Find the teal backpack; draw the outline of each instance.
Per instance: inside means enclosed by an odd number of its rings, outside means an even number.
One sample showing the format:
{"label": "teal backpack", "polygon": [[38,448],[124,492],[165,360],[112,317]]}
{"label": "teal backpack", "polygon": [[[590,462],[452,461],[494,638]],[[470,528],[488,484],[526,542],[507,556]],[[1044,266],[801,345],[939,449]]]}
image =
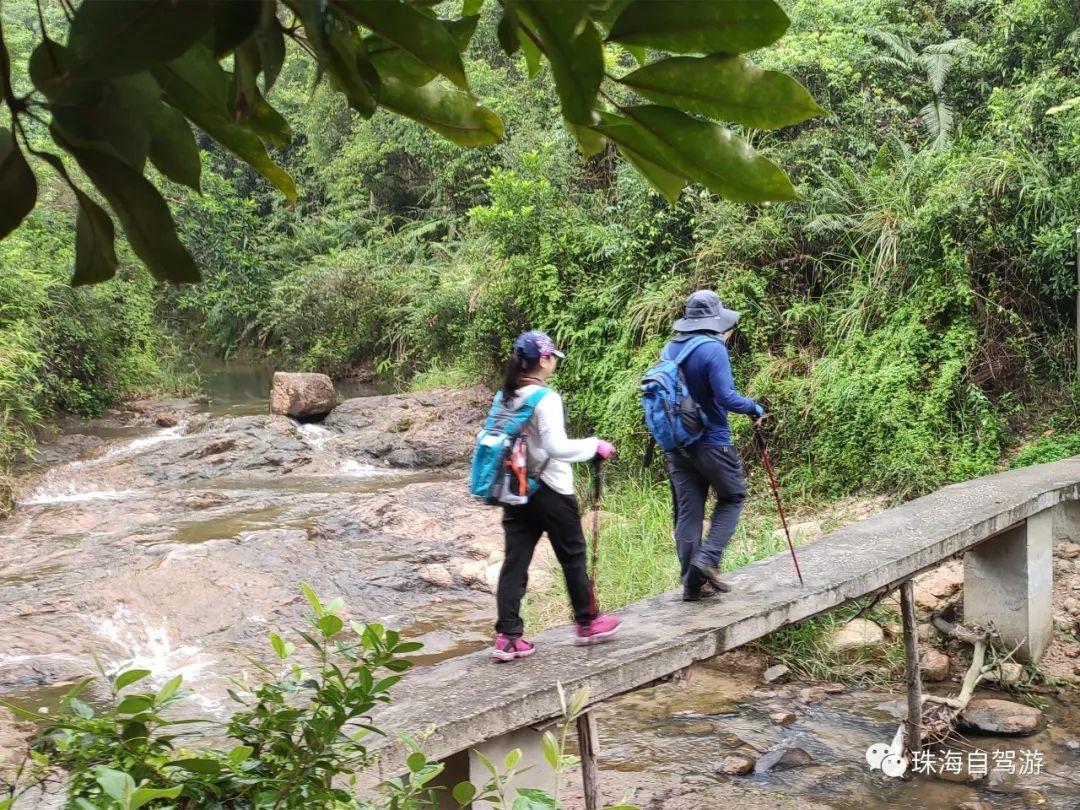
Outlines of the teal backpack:
{"label": "teal backpack", "polygon": [[469,487],[472,495],[490,505],[519,505],[525,503],[540,482],[528,476],[525,448],[525,430],[539,402],[548,392],[548,388],[540,388],[514,409],[505,406],[502,390],[496,394],[482,429],[477,438],[472,460]]}

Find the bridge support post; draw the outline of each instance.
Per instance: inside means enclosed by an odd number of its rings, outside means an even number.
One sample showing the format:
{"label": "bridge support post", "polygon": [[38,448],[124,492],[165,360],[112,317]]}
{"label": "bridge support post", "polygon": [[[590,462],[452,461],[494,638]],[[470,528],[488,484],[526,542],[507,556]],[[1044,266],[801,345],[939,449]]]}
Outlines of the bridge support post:
{"label": "bridge support post", "polygon": [[[514,749],[520,749],[522,754],[516,769],[529,769],[505,782],[506,794],[512,803],[517,788],[535,788],[553,792],[555,787],[555,774],[544,758],[541,741],[544,732],[528,727],[517,729],[488,740],[471,749],[454,753],[444,761],[445,769],[436,782],[448,789],[440,792],[440,807],[450,810],[459,806],[449,794],[454,785],[462,781],[469,781],[480,788],[491,778],[491,774],[477,755],[476,751],[486,757],[501,773],[507,754]],[[487,803],[474,802],[471,807],[488,809],[495,806]]]}
{"label": "bridge support post", "polygon": [[583,791],[586,810],[601,810],[603,803],[597,759],[599,739],[596,725],[595,714],[591,711],[587,711],[577,718],[577,728],[582,771]]}
{"label": "bridge support post", "polygon": [[915,606],[913,582],[910,578],[902,583],[900,590],[904,641],[906,654],[907,713],[906,749],[910,757],[922,750],[922,687],[916,611]]}
{"label": "bridge support post", "polygon": [[1026,662],[1037,662],[1049,644],[1052,634],[1052,589],[1054,526],[1060,505],[1035,514],[1025,522],[989,539],[965,554],[964,617],[967,622],[985,626],[992,623],[1000,634],[1005,645],[1010,648],[1019,644],[1017,658]]}

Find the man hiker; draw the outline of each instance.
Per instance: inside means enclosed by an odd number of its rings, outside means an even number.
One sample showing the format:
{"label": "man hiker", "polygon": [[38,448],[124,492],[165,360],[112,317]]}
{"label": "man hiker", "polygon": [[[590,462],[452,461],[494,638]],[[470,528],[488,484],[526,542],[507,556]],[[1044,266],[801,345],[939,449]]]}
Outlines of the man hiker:
{"label": "man hiker", "polygon": [[[688,297],[683,317],[674,323],[675,336],[661,352],[664,358],[675,358],[689,340],[702,335],[712,338],[693,348],[680,364],[687,391],[703,417],[703,436],[688,446],[665,454],[675,502],[675,541],[680,562],[684,601],[697,601],[731,589],[719,573],[722,557],[734,533],[745,500],[746,486],[740,455],[733,444],[728,419],[729,411],[755,417],[755,424],[760,424],[767,412],[761,405],[739,393],[735,388],[726,344],[740,318],[740,313],[724,307],[714,291],[698,290]],[[710,488],[716,493],[716,503],[708,533],[703,537],[705,502]]]}

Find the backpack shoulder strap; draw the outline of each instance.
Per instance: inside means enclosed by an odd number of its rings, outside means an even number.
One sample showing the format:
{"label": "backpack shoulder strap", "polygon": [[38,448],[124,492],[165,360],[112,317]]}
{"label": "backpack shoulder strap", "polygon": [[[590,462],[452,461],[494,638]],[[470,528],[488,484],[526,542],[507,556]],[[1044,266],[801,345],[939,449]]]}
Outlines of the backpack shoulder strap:
{"label": "backpack shoulder strap", "polygon": [[697,348],[706,343],[713,341],[715,339],[700,335],[690,339],[673,360],[677,365],[681,365],[688,356]]}
{"label": "backpack shoulder strap", "polygon": [[523,404],[522,407],[533,409],[538,405],[540,401],[551,389],[544,387],[540,387],[537,391],[533,392],[526,400]]}

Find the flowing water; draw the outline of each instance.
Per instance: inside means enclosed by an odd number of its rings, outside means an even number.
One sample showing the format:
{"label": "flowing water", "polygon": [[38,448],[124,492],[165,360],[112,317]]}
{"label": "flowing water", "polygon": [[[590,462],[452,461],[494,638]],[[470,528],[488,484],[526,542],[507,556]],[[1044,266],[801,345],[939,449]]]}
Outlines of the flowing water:
{"label": "flowing water", "polygon": [[[455,583],[432,587],[417,577],[421,566],[454,566],[471,543],[474,561],[500,543],[497,518],[461,503],[461,472],[384,467],[357,450],[341,424],[301,425],[265,415],[271,368],[234,365],[209,368],[204,374],[206,399],[168,404],[181,414],[177,426],[159,429],[151,419],[114,418],[67,423],[56,443],[21,476],[17,511],[0,526],[0,697],[52,712],[67,684],[92,669],[91,651],[110,669],[128,665],[149,669],[156,684],[182,672],[199,712],[221,715],[227,706],[224,677],[244,670],[247,655],[265,655],[267,633],[297,626],[303,603],[296,586],[305,580],[327,596],[343,596],[356,618],[384,622],[426,645],[415,661],[420,667],[482,648],[490,641],[491,594]],[[831,693],[802,683],[763,690],[747,672],[703,664],[687,683],[661,685],[612,700],[599,709],[603,779],[609,799],[628,791],[641,806],[661,808],[721,807],[950,808],[975,799],[997,807],[1080,808],[1079,760],[1080,708],[1076,698],[1045,698],[1048,729],[1029,739],[968,739],[967,748],[1039,752],[1042,772],[968,782],[942,779],[892,780],[869,770],[863,758],[869,744],[890,741],[898,720],[887,709],[900,696],[875,689]],[[760,756],[779,745],[805,749],[812,762],[799,768],[739,777],[717,775],[714,765],[734,752]],[[796,713],[795,723],[777,726],[769,717],[778,709]],[[0,748],[17,746],[20,736],[0,728]],[[349,397],[381,393],[370,387],[352,386]]]}

